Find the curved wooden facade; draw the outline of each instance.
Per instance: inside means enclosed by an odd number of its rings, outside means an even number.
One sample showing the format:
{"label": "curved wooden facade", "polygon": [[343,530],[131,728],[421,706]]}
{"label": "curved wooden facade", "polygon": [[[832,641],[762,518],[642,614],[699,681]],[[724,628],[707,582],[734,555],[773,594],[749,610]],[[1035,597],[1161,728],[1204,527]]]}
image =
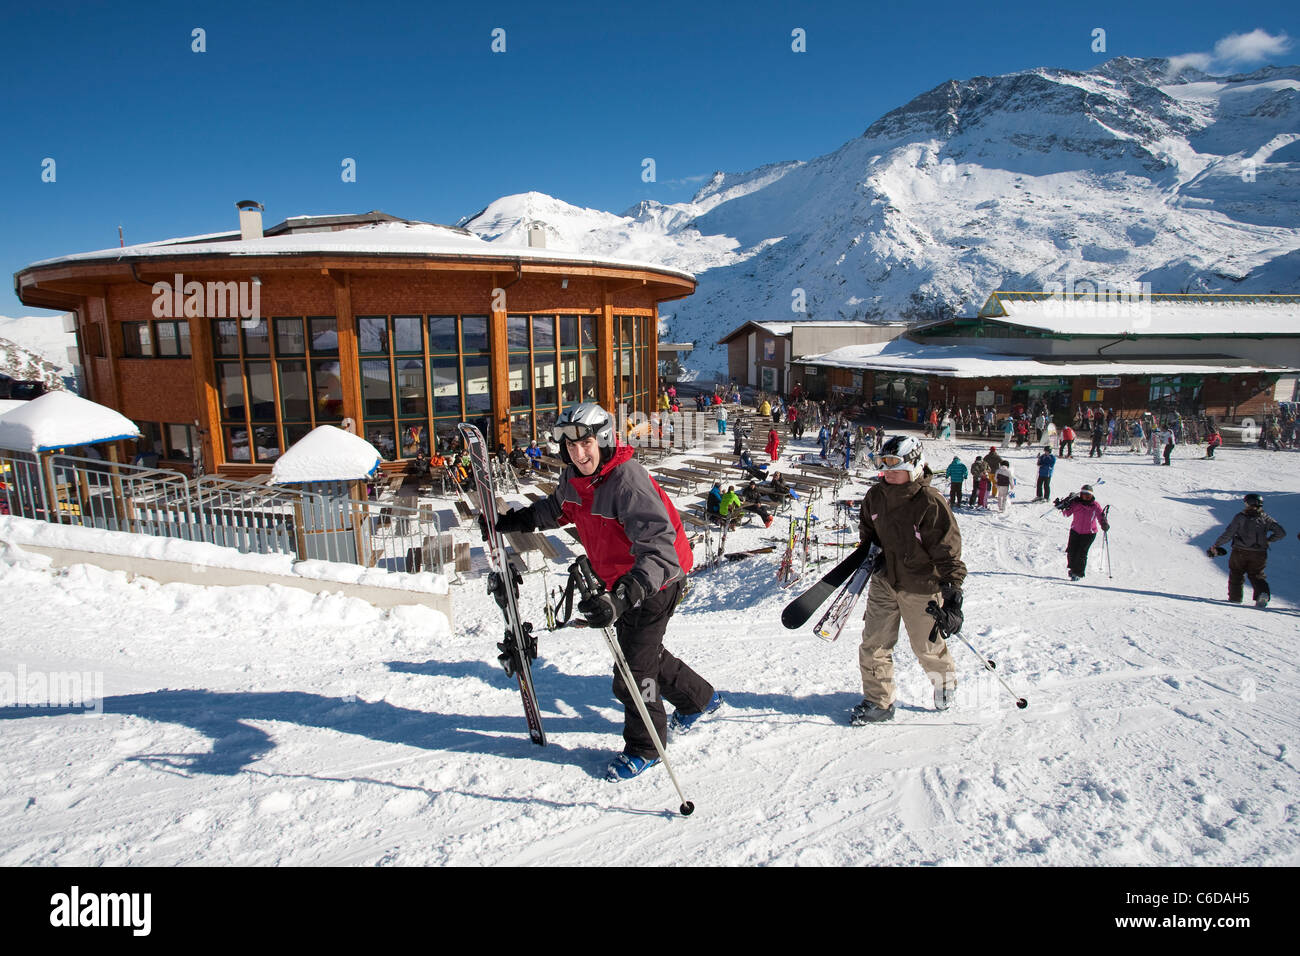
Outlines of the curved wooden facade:
{"label": "curved wooden facade", "polygon": [[[561,408],[586,396],[612,409],[651,412],[657,399],[657,303],[692,294],[696,282],[678,271],[530,255],[526,248],[489,255],[395,254],[131,255],[128,248],[122,258],[71,259],[37,264],[15,274],[15,292],[26,305],[74,312],[86,396],[135,420],[164,460],[187,461],[201,448],[205,470],[267,470],[275,457],[313,426],[352,419],[388,460],[400,460],[437,446],[460,420],[475,421],[496,444],[506,447],[535,436]],[[204,285],[257,284],[260,301],[257,320],[243,320],[234,310],[191,303],[175,316],[157,290],[178,277]]]}

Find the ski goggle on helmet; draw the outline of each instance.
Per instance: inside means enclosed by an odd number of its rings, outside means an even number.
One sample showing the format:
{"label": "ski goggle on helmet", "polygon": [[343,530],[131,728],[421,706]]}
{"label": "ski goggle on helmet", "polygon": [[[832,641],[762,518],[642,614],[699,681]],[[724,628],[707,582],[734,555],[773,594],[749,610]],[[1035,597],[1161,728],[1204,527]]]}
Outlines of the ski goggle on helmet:
{"label": "ski goggle on helmet", "polygon": [[876,457],[882,471],[905,471],[913,480],[921,476],[924,461],[922,443],[912,436],[893,436],[885,442]]}
{"label": "ski goggle on helmet", "polygon": [[564,410],[556,420],[552,428],[552,436],[557,442],[570,441],[580,441],[594,436],[601,446],[613,445],[613,421],[607,412],[597,403],[585,402]]}

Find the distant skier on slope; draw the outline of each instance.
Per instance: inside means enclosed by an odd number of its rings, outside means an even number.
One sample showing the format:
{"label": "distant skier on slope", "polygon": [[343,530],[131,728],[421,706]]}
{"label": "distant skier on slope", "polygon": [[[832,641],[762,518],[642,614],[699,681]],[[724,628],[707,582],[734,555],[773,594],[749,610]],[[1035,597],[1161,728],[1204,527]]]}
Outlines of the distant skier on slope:
{"label": "distant skier on slope", "polygon": [[619,443],[611,416],[598,403],[584,402],[563,411],[554,426],[566,467],[553,494],[529,506],[500,515],[496,527],[505,534],[573,523],[592,566],[608,590],[583,601],[578,607],[593,627],[612,626],[638,686],[629,690],[616,672],[612,689],[624,706],[624,748],[607,767],[608,779],[628,779],[659,762],[654,744],[636,711],[632,693],[641,694],[660,740],[666,742],[667,721],[663,699],[675,705],[674,728],[688,729],[702,714],[716,710],[723,700],[710,684],[664,648],[662,639],[693,561],[691,546],[672,502],[640,463],[632,460],[633,448]]}
{"label": "distant skier on slope", "polygon": [[1221,546],[1231,540],[1232,549],[1229,561],[1228,602],[1240,604],[1243,598],[1243,578],[1249,576],[1253,590],[1253,599],[1257,607],[1266,607],[1271,597],[1271,591],[1264,571],[1270,544],[1286,536],[1285,528],[1263,511],[1263,498],[1252,492],[1244,497],[1245,508],[1232,519],[1225,530],[1207,550],[1207,556],[1216,557],[1229,553]]}
{"label": "distant skier on slope", "polygon": [[953,634],[962,626],[962,586],[967,570],[961,559],[961,536],[954,515],[942,494],[930,486],[921,441],[910,436],[895,436],[886,441],[878,457],[884,479],[870,488],[862,500],[860,518],[860,542],[880,545],[884,564],[871,576],[859,660],[864,699],[851,710],[851,724],[857,726],[894,719],[895,689],[892,651],[898,639],[900,619],[919,662],[933,684],[935,709],[946,710],[955,700],[956,668],[935,620],[925,610],[930,601],[941,602],[944,629]]}

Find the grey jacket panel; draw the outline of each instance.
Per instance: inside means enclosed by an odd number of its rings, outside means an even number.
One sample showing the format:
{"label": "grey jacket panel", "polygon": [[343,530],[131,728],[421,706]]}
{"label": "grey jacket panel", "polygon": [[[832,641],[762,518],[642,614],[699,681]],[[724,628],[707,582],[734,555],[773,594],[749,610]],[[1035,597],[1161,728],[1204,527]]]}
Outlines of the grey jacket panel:
{"label": "grey jacket panel", "polygon": [[599,515],[611,517],[620,522],[630,542],[635,564],[634,569],[652,594],[683,575],[676,549],[677,532],[648,471],[637,461],[628,461],[613,470],[608,479],[597,488],[593,511]]}
{"label": "grey jacket panel", "polygon": [[1243,510],[1232,519],[1226,529],[1214,543],[1213,547],[1220,547],[1231,539],[1233,549],[1267,551],[1270,543],[1279,540],[1285,536],[1285,529],[1275,520],[1262,511],[1253,514]]}

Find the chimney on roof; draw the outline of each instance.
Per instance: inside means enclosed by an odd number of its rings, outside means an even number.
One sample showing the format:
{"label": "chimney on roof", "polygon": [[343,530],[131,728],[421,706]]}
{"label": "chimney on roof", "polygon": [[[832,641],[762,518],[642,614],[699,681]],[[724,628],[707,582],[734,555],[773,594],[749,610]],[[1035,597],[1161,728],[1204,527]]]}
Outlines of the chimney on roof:
{"label": "chimney on roof", "polygon": [[239,213],[241,240],[262,239],[263,235],[262,213],[264,208],[261,203],[249,200],[236,202]]}
{"label": "chimney on roof", "polygon": [[545,223],[538,221],[530,221],[528,229],[528,247],[546,249],[546,227]]}

